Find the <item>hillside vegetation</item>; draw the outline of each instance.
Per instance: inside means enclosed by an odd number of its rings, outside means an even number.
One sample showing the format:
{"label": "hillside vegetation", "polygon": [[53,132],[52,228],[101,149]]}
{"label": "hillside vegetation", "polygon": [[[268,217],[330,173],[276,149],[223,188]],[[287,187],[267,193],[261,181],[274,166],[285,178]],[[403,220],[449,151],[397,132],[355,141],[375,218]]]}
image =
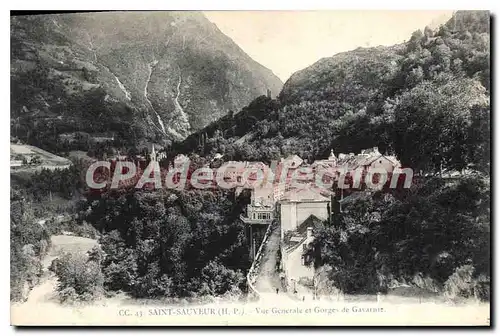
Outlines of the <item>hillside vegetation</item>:
{"label": "hillside vegetation", "polygon": [[213,193],[209,191],[155,192],[122,191],[100,195],[97,199],[89,199],[87,204],[88,208],[83,215],[102,235],[99,241],[102,248],[101,268],[104,276],[104,286],[107,291],[122,291],[136,298],[196,298],[210,296],[233,295],[238,296],[246,290],[245,274],[250,265],[249,253],[245,224],[238,218],[246,201],[240,197],[235,200],[234,193],[227,192]]}
{"label": "hillside vegetation", "polygon": [[391,47],[361,48],[320,60],[311,66],[292,75],[286,83],[277,100],[270,100],[261,96],[231,119],[227,116],[189,137],[182,143],[173,146],[173,152],[192,150],[207,156],[219,152],[230,158],[258,159],[268,161],[294,152],[305,158],[324,158],[332,147],[336,153],[358,152],[362,149],[378,146],[381,151],[395,153],[404,166],[428,173],[457,169],[473,166],[478,170],[489,171],[490,153],[489,141],[490,107],[489,97],[490,83],[490,41],[488,12],[457,12],[449,22],[435,31],[428,28],[414,33],[406,43]]}
{"label": "hillside vegetation", "polygon": [[29,204],[19,191],[13,190],[10,196],[11,205],[10,220],[10,248],[11,252],[10,259],[10,286],[11,290],[10,299],[13,301],[21,301],[26,299],[31,288],[38,284],[42,271],[41,259],[45,256],[51,245],[50,232],[36,222],[35,217]]}
{"label": "hillside vegetation", "polygon": [[346,205],[341,214],[335,215],[332,226],[326,226],[319,231],[312,247],[307,253],[312,256],[316,268],[326,270],[330,293],[335,287],[348,294],[373,294],[377,292],[387,292],[390,288],[404,284],[424,289],[431,293],[444,294],[453,299],[474,297],[483,300],[490,300],[490,205],[489,180],[478,177],[466,177],[452,184],[436,179],[412,186],[411,192],[395,197],[379,194],[368,196]]}

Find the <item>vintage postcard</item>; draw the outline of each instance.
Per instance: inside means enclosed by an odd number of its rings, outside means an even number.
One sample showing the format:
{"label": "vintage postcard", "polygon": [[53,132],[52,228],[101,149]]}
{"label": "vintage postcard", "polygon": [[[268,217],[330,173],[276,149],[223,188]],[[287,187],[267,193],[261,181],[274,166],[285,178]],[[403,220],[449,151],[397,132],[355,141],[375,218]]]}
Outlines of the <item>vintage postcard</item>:
{"label": "vintage postcard", "polygon": [[491,237],[490,232],[490,129],[490,13],[486,11],[331,11],[128,11],[61,13],[11,13],[10,202],[10,292],[12,325],[245,326],[321,325],[332,326],[490,326]]}

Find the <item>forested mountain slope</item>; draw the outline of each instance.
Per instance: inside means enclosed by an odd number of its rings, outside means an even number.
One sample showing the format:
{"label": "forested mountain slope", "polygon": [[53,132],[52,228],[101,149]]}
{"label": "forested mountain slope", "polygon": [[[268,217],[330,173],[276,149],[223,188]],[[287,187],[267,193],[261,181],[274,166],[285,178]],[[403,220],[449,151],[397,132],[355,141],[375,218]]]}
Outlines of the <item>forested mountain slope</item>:
{"label": "forested mountain slope", "polygon": [[414,33],[406,43],[390,47],[361,48],[322,59],[311,66],[294,74],[285,84],[277,100],[271,101],[262,96],[242,111],[243,116],[234,115],[232,122],[226,117],[191,136],[183,143],[174,146],[174,152],[192,150],[206,155],[220,152],[228,157],[268,161],[294,152],[305,158],[325,157],[332,147],[335,152],[358,152],[362,149],[377,146],[382,150],[395,153],[405,166],[431,173],[446,169],[459,169],[473,165],[479,170],[489,171],[490,69],[490,54],[489,13],[482,11],[456,12],[450,21],[435,31],[428,28]]}
{"label": "forested mountain slope", "polygon": [[64,133],[73,148],[82,136],[73,137],[77,131],[100,137],[117,138],[118,144],[131,146],[145,140],[167,144],[174,140],[180,140],[232,110],[238,110],[269,89],[276,95],[283,84],[272,72],[254,61],[199,12],[112,12],[25,16],[11,17],[11,104],[12,134],[22,140],[49,150],[62,150],[65,144],[59,136]]}

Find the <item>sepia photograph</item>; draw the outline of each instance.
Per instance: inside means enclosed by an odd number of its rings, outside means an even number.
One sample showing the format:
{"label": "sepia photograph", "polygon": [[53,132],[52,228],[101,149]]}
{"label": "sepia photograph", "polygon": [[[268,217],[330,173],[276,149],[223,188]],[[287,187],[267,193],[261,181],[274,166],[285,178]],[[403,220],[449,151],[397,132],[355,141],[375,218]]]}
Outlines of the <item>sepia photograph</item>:
{"label": "sepia photograph", "polygon": [[490,326],[491,258],[491,181],[490,34],[491,12],[484,10],[415,10],[143,11],[10,12],[10,324],[19,326]]}

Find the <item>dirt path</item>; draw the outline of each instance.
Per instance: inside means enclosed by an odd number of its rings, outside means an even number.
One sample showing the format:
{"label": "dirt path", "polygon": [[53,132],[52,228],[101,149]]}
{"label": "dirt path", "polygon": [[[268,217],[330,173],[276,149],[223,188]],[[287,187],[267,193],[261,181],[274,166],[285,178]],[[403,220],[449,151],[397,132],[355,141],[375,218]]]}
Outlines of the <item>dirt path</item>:
{"label": "dirt path", "polygon": [[55,298],[55,291],[57,284],[57,277],[51,272],[48,269],[54,259],[63,254],[68,252],[73,253],[84,253],[97,244],[96,240],[87,238],[65,235],[56,235],[51,237],[52,245],[49,252],[42,261],[43,270],[44,274],[40,280],[40,283],[31,290],[25,303],[25,304],[29,304],[47,302],[52,302]]}
{"label": "dirt path", "polygon": [[30,291],[29,295],[25,304],[43,303],[50,302],[55,302],[56,298],[55,296],[55,292],[57,284],[57,279],[55,275],[51,275],[51,276],[41,280],[41,282]]}
{"label": "dirt path", "polygon": [[[278,226],[272,232],[267,243],[262,252],[262,261],[255,285],[256,288],[260,295],[260,301],[268,302],[274,304],[286,302],[294,302],[286,293],[282,287],[278,272],[276,266],[280,244],[280,230]],[[277,287],[279,290],[278,294],[275,292]]]}
{"label": "dirt path", "polygon": [[255,285],[256,289],[261,293],[275,293],[277,287],[281,290],[281,286],[279,276],[276,270],[276,266],[279,248],[280,238],[280,230],[276,228],[271,232],[269,239],[262,252],[262,260],[257,278]]}

